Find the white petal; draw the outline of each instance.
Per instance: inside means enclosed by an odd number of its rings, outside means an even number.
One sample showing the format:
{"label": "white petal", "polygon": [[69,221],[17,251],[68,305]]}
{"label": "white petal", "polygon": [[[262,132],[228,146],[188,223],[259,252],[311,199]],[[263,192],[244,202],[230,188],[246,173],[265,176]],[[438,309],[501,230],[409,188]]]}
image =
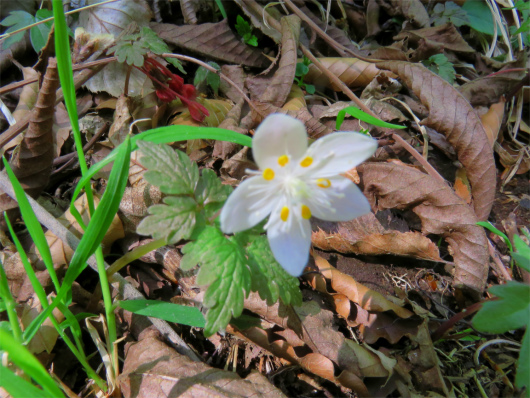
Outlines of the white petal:
{"label": "white petal", "polygon": [[225,233],[236,233],[250,228],[254,226],[264,219],[271,212],[272,208],[276,205],[278,200],[274,195],[279,191],[274,188],[276,184],[266,181],[260,176],[255,176],[243,181],[228,198],[221,212],[220,217],[221,230]]}
{"label": "white petal", "polygon": [[[372,156],[378,145],[376,140],[363,134],[352,132],[339,132],[330,134],[314,142],[308,150],[307,155],[312,157],[315,161],[309,171],[317,178],[322,178],[337,175],[345,172],[353,168]],[[318,161],[326,157],[328,161],[322,164]]]}
{"label": "white petal", "polygon": [[266,117],[256,130],[253,140],[253,156],[258,166],[262,170],[273,165],[277,165],[277,160],[280,156],[285,155],[289,156],[293,159],[298,159],[302,157],[307,149],[307,134],[304,124],[300,121],[290,116],[282,114],[273,114]]}
{"label": "white petal", "polygon": [[[345,177],[338,176],[334,178],[330,178],[331,186],[328,188],[323,188],[317,187],[312,190],[312,194],[308,201],[308,205],[313,216],[323,220],[336,222],[341,221],[348,221],[368,213],[372,210],[371,209],[369,202],[361,191],[355,184]],[[324,204],[322,200],[318,201],[323,196],[330,204]]]}
{"label": "white petal", "polygon": [[[275,258],[282,267],[291,275],[297,277],[301,275],[307,264],[309,259],[309,253],[311,242],[311,228],[309,220],[303,219],[295,214],[297,210],[296,208],[290,211],[291,222],[286,223],[280,220],[279,216],[272,214],[267,230],[267,234],[270,246]],[[273,210],[279,212],[280,206]]]}

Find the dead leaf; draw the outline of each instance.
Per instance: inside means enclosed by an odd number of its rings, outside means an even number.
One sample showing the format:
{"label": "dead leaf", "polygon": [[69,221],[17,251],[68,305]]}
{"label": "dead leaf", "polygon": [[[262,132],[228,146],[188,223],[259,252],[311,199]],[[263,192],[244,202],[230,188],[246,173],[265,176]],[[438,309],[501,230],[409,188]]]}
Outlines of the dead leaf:
{"label": "dead leaf", "polygon": [[186,356],[177,353],[176,351],[154,337],[149,337],[129,347],[126,353],[123,371],[119,378],[123,394],[126,398],[133,397],[168,398],[175,397],[228,397],[232,398],[245,397],[286,397],[268,381],[266,377],[255,371],[250,373],[245,379],[241,379],[237,373],[213,368],[202,362],[194,362]]}
{"label": "dead leaf", "polygon": [[411,22],[414,26],[422,28],[430,26],[429,16],[424,6],[420,0],[400,1],[402,0],[377,0],[377,4],[387,12],[391,16],[402,16],[406,20]]}
{"label": "dead leaf", "polygon": [[196,52],[207,57],[220,60],[224,62],[260,68],[266,67],[269,63],[268,59],[262,55],[261,50],[244,44],[241,39],[229,28],[227,19],[217,23],[206,23],[198,25],[187,25],[179,26],[171,24],[157,23],[151,23],[150,27],[166,42],[177,46],[186,50]]}
{"label": "dead leaf", "polygon": [[[456,52],[471,53],[475,53],[475,49],[469,46],[456,29],[454,25],[449,23],[443,25],[415,30],[404,30],[394,37],[394,40],[407,40],[409,47],[411,43],[415,48],[419,46],[421,40],[425,41],[424,45],[428,47],[436,49],[440,52],[443,50],[448,50]],[[419,61],[426,58],[423,53],[421,57],[417,56],[409,57],[409,60],[413,61]]]}
{"label": "dead leaf", "polygon": [[458,91],[475,107],[480,105],[488,107],[495,103],[499,102],[502,96],[507,94],[515,88],[525,76],[524,72],[507,72],[502,74],[480,77],[468,82],[459,87]]}
{"label": "dead leaf", "polygon": [[483,228],[476,225],[477,218],[473,212],[453,191],[449,186],[412,167],[394,163],[385,164],[379,163],[366,163],[357,167],[360,175],[364,193],[371,203],[374,210],[395,209],[404,210],[409,208],[421,218],[423,234],[441,234],[449,245],[449,250],[454,260],[455,265],[454,276],[454,285],[477,298],[483,293],[488,272],[488,256],[487,241]]}
{"label": "dead leaf", "polygon": [[390,254],[408,256],[435,261],[440,260],[438,248],[430,239],[417,232],[402,232],[390,230],[385,230],[372,212],[356,219],[346,222],[331,223],[318,220],[313,224],[312,243],[317,247],[323,250],[333,250],[346,254],[350,253],[372,255]]}
{"label": "dead leaf", "polygon": [[[335,75],[349,87],[352,88],[364,87],[368,85],[379,72],[379,70],[376,64],[363,61],[357,58],[318,58],[323,66]],[[329,86],[336,91],[343,91],[336,85],[313,64],[310,64],[308,73],[304,77],[304,82],[311,83],[320,86]]]}
{"label": "dead leaf", "polygon": [[428,118],[422,120],[422,124],[444,134],[451,145],[455,148],[459,160],[464,166],[472,188],[473,204],[478,220],[486,220],[489,216],[495,195],[496,179],[496,171],[493,153],[488,141],[486,133],[478,116],[474,110],[461,94],[450,84],[421,65],[398,61],[390,61],[376,64],[381,68],[388,69],[397,74],[420,99],[430,112]]}
{"label": "dead leaf", "polygon": [[463,199],[465,203],[470,204],[471,202],[471,195],[469,182],[464,168],[459,168],[456,173],[454,188],[455,192],[459,197]]}
{"label": "dead leaf", "polygon": [[505,101],[503,97],[499,102],[491,105],[489,109],[485,114],[480,117],[482,122],[488,138],[488,141],[493,149],[494,144],[497,139],[499,133],[502,126],[502,122],[504,117]]}

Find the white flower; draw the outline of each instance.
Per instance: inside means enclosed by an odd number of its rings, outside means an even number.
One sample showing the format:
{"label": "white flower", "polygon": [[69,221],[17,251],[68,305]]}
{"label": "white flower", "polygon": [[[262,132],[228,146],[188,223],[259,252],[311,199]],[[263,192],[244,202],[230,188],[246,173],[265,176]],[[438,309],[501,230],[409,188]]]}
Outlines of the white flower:
{"label": "white flower", "polygon": [[358,187],[348,179],[340,175],[351,169],[371,156],[377,148],[377,141],[361,133],[347,132],[334,133],[317,140],[308,149],[308,139],[304,124],[298,120],[284,114],[274,114],[267,117],[257,129],[253,138],[253,155],[260,171],[252,172],[253,176],[243,181],[229,197],[222,210],[220,217],[221,228],[224,233],[235,233],[251,228],[271,214],[265,227],[272,252],[277,260],[288,273],[294,276],[300,276],[308,262],[311,239],[311,227],[309,219],[313,216],[323,220],[334,221],[347,221],[370,212],[370,205]]}

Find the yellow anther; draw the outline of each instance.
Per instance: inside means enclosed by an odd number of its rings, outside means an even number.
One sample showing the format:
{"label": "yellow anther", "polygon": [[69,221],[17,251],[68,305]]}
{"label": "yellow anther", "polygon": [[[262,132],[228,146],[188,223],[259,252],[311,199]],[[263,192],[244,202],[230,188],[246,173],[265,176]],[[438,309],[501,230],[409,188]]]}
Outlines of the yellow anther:
{"label": "yellow anther", "polygon": [[289,208],[287,206],[283,206],[285,207],[282,207],[280,215],[282,221],[286,222],[288,218],[289,214]]}
{"label": "yellow anther", "polygon": [[284,166],[289,162],[289,159],[287,155],[283,155],[278,158],[278,164],[283,167]]}
{"label": "yellow anther", "polygon": [[307,156],[300,162],[300,166],[305,167],[309,167],[313,162],[313,158],[308,156]]}
{"label": "yellow anther", "polygon": [[304,205],[302,205],[301,208],[301,212],[302,218],[306,219],[310,219],[312,214],[308,206]]}
{"label": "yellow anther", "polygon": [[316,183],[319,187],[324,188],[329,188],[331,185],[331,183],[329,179],[323,178],[319,178],[321,179],[317,179]]}
{"label": "yellow anther", "polygon": [[263,177],[264,179],[269,181],[273,179],[275,175],[274,171],[270,168],[266,168],[263,172]]}

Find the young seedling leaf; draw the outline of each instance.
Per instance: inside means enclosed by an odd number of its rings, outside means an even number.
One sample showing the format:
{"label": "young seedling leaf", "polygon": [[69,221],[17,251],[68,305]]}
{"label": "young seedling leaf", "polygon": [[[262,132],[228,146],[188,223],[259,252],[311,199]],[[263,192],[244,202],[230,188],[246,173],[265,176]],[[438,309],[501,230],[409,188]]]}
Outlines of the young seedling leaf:
{"label": "young seedling leaf", "polygon": [[389,128],[405,129],[407,126],[402,126],[389,123],[382,121],[366,113],[359,109],[351,106],[345,108],[338,112],[337,117],[336,125],[336,129],[339,130],[344,120],[346,113],[360,120],[375,126]]}
{"label": "young seedling leaf", "polygon": [[[17,30],[22,29],[34,23],[36,19],[30,14],[25,11],[11,11],[9,15],[0,22],[1,25],[10,27],[3,33],[5,34],[13,32]],[[8,49],[12,45],[20,41],[24,37],[25,31],[21,32],[9,37],[4,41],[3,46],[4,49]]]}
{"label": "young seedling leaf", "polygon": [[515,248],[515,252],[511,253],[518,266],[525,269],[526,271],[530,272],[530,248],[518,235],[514,235],[513,239]]}
{"label": "young seedling leaf", "polygon": [[261,298],[266,301],[269,306],[274,304],[280,298],[285,305],[291,304],[298,306],[302,304],[302,298],[298,279],[288,274],[274,258],[272,253],[266,236],[261,235],[246,248],[249,259],[249,265],[251,269],[252,281],[252,291],[258,292]]}
{"label": "young seedling leaf", "polygon": [[163,319],[167,321],[195,327],[199,327],[203,328],[205,325],[205,320],[203,315],[198,308],[171,303],[157,300],[130,300],[126,301],[119,301],[119,307],[136,314]]}
{"label": "young seedling leaf", "polygon": [[459,5],[451,1],[444,3],[440,3],[436,4],[433,10],[433,15],[431,18],[431,22],[435,26],[439,26],[449,22],[456,26],[468,25],[470,22],[466,11],[462,9]]}
{"label": "young seedling leaf", "polygon": [[156,239],[160,239],[164,238],[168,244],[173,244],[183,239],[189,238],[195,224],[197,203],[191,198],[187,196],[170,196],[163,199],[166,204],[152,205],[148,210],[150,216],[145,217],[136,229],[138,233],[144,235],[151,235]]}
{"label": "young seedling leaf", "polygon": [[511,243],[508,237],[502,232],[496,228],[489,222],[479,221],[481,222],[477,222],[477,225],[481,226],[492,232],[502,238],[508,247],[510,251],[514,251]]}
{"label": "young seedling leaf", "polygon": [[252,35],[252,29],[248,22],[240,15],[238,14],[235,27],[238,33],[243,39],[245,43],[255,47],[258,45],[256,36]]}
{"label": "young seedling leaf", "polygon": [[426,60],[422,62],[428,69],[437,74],[445,80],[452,84],[455,80],[456,72],[453,65],[444,54],[437,54],[430,57]]}
{"label": "young seedling leaf", "polygon": [[218,228],[206,226],[199,235],[196,241],[189,242],[182,250],[184,254],[180,265],[183,270],[188,269],[199,263],[201,265],[197,279],[198,285],[209,285],[204,297],[203,304],[209,309],[206,318],[205,335],[209,336],[218,331],[224,329],[232,317],[238,317],[243,309],[243,302],[251,287],[251,278],[244,251],[241,246],[232,240],[226,238]]}
{"label": "young seedling leaf", "polygon": [[[30,29],[30,38],[32,46],[37,53],[46,45],[53,21],[48,22],[35,26]],[[41,9],[36,12],[35,18],[35,22],[38,22],[53,16],[53,12],[47,9]]]}
{"label": "young seedling leaf", "polygon": [[164,194],[193,194],[199,178],[199,173],[197,165],[191,161],[187,155],[180,151],[176,151],[166,145],[160,145],[142,141],[138,141],[137,143],[142,155],[140,161],[148,170],[144,176],[149,183],[158,187]]}

